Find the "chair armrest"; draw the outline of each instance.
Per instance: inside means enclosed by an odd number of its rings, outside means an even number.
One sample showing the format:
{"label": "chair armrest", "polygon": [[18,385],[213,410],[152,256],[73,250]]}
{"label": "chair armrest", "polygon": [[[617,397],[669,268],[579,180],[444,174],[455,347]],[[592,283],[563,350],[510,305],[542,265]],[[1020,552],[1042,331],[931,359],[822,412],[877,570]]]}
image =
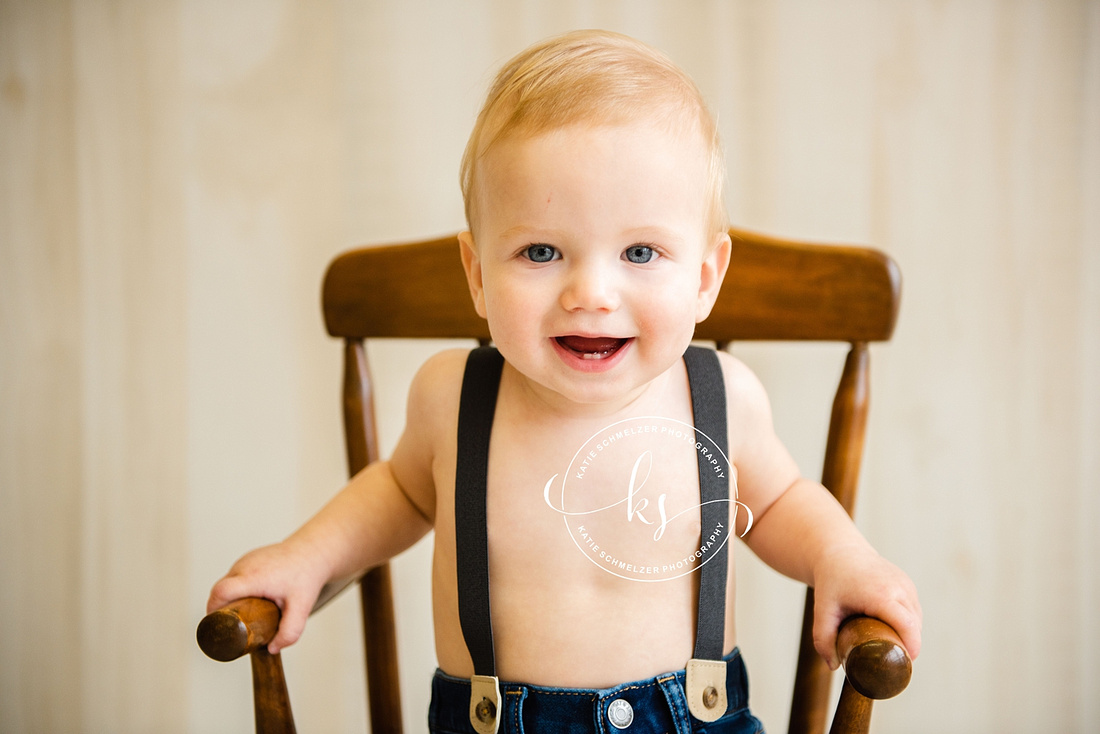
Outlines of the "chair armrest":
{"label": "chair armrest", "polygon": [[[276,633],[282,613],[275,603],[267,599],[252,597],[238,600],[207,615],[198,625],[197,636],[199,646],[208,657],[223,662],[232,661],[268,644]],[[359,575],[327,583],[321,591],[310,614],[315,613],[337,597],[349,586],[359,580]]]}
{"label": "chair armrest", "polygon": [[252,674],[256,734],[295,734],[296,730],[280,656],[269,654],[265,647],[276,634],[281,612],[274,602],[260,598],[244,598],[236,601],[207,615],[199,624],[197,630],[198,644],[205,654],[218,661],[229,662],[250,653]]}
{"label": "chair armrest", "polygon": [[889,625],[875,618],[858,616],[848,619],[842,625],[838,634],[837,650],[848,681],[856,691],[867,698],[879,700],[890,698],[900,694],[908,685],[912,672],[912,662],[899,636]]}
{"label": "chair armrest", "polygon": [[232,661],[268,644],[277,632],[281,612],[275,602],[260,598],[244,598],[236,601],[207,615],[198,625],[197,638],[199,646],[208,657],[223,662]]}

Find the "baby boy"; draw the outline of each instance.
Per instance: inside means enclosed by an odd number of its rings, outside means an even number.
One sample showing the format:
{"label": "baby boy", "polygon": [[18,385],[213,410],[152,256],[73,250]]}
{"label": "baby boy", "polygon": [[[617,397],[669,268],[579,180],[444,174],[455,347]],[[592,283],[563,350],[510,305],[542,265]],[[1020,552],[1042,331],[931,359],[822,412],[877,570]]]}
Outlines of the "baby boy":
{"label": "baby boy", "polygon": [[[876,554],[822,485],[803,478],[773,429],[767,396],[752,372],[728,354],[689,348],[695,325],[707,317],[722,284],[731,249],[723,203],[724,163],[713,120],[692,81],[661,54],[633,39],[606,32],[579,32],[548,40],[521,53],[501,70],[477,121],[462,164],[462,183],[469,229],[459,238],[474,307],[487,320],[495,349],[446,351],[430,359],[415,376],[408,399],[407,425],[390,459],[367,466],[311,520],[283,542],[248,553],[211,590],[210,610],[247,595],[270,598],[283,610],[272,653],[297,641],[322,585],[383,562],[434,530],[433,595],[435,644],[439,665],[429,717],[432,731],[605,731],[609,725],[634,731],[759,731],[759,722],[748,712],[745,674],[735,642],[732,535],[737,535],[770,566],[815,588],[814,646],[833,668],[837,627],[851,613],[874,615],[895,627],[912,655],[919,653],[921,612],[914,587],[903,573]],[[700,410],[713,414],[702,427]]]}

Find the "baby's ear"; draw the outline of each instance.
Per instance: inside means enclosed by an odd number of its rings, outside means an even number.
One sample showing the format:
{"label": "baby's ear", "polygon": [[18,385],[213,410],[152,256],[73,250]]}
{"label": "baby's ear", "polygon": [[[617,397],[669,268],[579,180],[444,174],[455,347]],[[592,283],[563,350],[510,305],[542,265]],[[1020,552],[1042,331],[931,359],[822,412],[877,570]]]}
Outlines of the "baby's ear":
{"label": "baby's ear", "polygon": [[697,302],[696,322],[702,322],[709,314],[716,300],[729,265],[732,245],[728,233],[723,232],[716,235],[702,262],[699,292]]}
{"label": "baby's ear", "polygon": [[460,255],[467,278],[468,284],[475,309],[481,318],[487,318],[485,307],[484,291],[480,259],[474,242],[472,233],[467,230],[458,235],[460,246]]}

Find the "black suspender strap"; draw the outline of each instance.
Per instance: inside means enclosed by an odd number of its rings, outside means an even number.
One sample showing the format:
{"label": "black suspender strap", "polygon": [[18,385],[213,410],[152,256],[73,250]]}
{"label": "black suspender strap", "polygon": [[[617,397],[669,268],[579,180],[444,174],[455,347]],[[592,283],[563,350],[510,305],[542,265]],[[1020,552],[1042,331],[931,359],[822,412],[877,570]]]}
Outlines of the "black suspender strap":
{"label": "black suspender strap", "polygon": [[472,351],[467,360],[461,393],[458,426],[455,489],[455,517],[458,599],[461,628],[477,675],[495,676],[495,661],[490,610],[486,500],[489,444],[498,391],[504,360],[495,348],[482,347]]}
{"label": "black suspender strap", "polygon": [[697,628],[694,658],[717,661],[723,658],[728,561],[729,505],[729,474],[726,400],[723,373],[715,351],[698,347],[689,347],[683,358],[688,372],[697,442],[710,449],[707,440],[723,454],[715,466],[702,451],[697,451],[703,532],[707,533],[716,528],[725,528],[720,549],[701,567],[697,617]]}
{"label": "black suspender strap", "polygon": [[[460,400],[455,495],[455,518],[458,601],[461,627],[477,676],[496,676],[490,608],[486,498],[489,442],[504,358],[492,347],[473,349],[467,361]],[[703,529],[723,527],[728,535],[729,512],[728,445],[724,377],[715,351],[691,346],[684,355],[690,386],[695,429],[721,451],[721,477],[701,451],[697,451]],[[724,538],[720,549],[701,567],[694,657],[705,661],[721,661],[723,655],[728,559],[728,538]]]}

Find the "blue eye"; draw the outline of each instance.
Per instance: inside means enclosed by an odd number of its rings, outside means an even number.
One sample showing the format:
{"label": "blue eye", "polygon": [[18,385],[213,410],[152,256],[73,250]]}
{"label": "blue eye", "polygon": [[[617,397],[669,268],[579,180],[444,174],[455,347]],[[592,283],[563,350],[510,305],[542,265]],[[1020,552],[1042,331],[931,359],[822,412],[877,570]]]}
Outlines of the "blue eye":
{"label": "blue eye", "polygon": [[627,260],[633,263],[642,264],[650,262],[655,254],[651,247],[644,245],[632,245],[625,250],[624,254]]}
{"label": "blue eye", "polygon": [[525,253],[528,259],[537,263],[544,263],[557,259],[559,255],[556,249],[552,246],[545,244],[533,244],[526,249]]}

